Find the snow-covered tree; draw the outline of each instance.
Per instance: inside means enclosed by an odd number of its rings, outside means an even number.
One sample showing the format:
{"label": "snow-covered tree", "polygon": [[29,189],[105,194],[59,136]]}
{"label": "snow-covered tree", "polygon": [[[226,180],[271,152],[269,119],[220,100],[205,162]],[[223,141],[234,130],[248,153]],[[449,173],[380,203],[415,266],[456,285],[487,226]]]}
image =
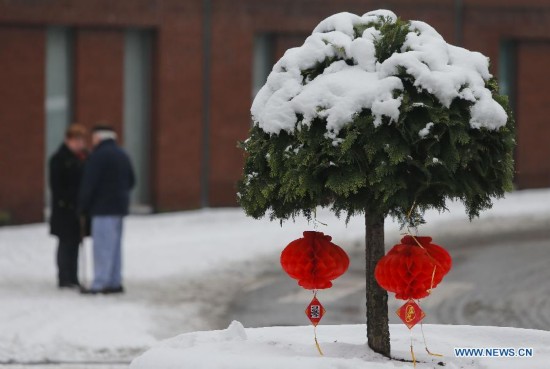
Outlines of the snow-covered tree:
{"label": "snow-covered tree", "polygon": [[489,61],[484,55],[448,44],[432,27],[421,21],[403,21],[390,11],[378,10],[359,16],[348,13],[336,14],[322,21],[300,47],[289,49],[275,65],[265,84],[255,98],[251,110],[254,123],[248,139],[241,144],[246,153],[244,175],[239,185],[239,201],[249,216],[259,218],[267,214],[273,219],[285,220],[302,213],[310,217],[318,206],[329,207],[338,215],[364,214],[366,220],[367,322],[369,347],[386,356],[390,354],[386,292],[379,287],[374,279],[374,266],[384,254],[384,219],[388,214],[413,227],[419,226],[425,209],[434,208],[444,212],[448,198],[464,202],[470,219],[491,206],[491,198],[498,198],[512,188],[513,168],[514,124],[506,97],[498,94],[498,84],[489,72]]}

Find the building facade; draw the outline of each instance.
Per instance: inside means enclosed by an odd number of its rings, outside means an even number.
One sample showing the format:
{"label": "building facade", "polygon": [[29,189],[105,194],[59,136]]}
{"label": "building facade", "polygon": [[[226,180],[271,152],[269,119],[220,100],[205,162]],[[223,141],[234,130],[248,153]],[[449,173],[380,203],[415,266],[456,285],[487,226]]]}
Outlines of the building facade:
{"label": "building facade", "polygon": [[48,200],[46,170],[47,157],[60,145],[66,125],[75,121],[90,126],[98,122],[108,122],[115,126],[136,167],[139,183],[133,201],[137,208],[170,211],[210,206],[236,206],[235,185],[242,171],[243,155],[236,142],[245,138],[251,123],[249,109],[253,96],[264,82],[274,62],[287,48],[299,45],[319,21],[335,12],[348,11],[360,14],[379,8],[389,8],[403,18],[423,20],[434,26],[448,41],[483,53],[491,58],[491,72],[499,78],[503,91],[511,97],[517,119],[516,184],[519,189],[550,186],[550,75],[545,71],[550,62],[550,2],[545,0],[234,0],[5,0],[0,3],[0,219],[14,223],[43,221]]}

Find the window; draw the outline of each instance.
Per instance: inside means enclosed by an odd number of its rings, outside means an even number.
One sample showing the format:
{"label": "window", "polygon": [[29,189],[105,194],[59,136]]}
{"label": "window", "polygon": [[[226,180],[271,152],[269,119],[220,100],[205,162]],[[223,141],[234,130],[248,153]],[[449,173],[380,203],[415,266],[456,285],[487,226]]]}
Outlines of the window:
{"label": "window", "polygon": [[258,92],[265,83],[270,72],[271,72],[274,62],[274,48],[273,35],[271,34],[264,33],[255,35],[254,39],[253,54],[253,73],[252,98],[254,98]]}
{"label": "window", "polygon": [[505,40],[500,42],[499,59],[499,69],[498,73],[499,89],[500,89],[499,93],[503,95],[508,95],[511,108],[515,111],[516,83],[516,42],[512,40]]}
{"label": "window", "polygon": [[73,115],[72,104],[73,76],[73,39],[72,32],[69,28],[63,27],[49,27],[46,32],[45,89],[45,111],[46,121],[45,136],[46,184],[45,188],[46,194],[46,206],[48,209],[50,202],[50,198],[48,188],[48,167],[47,162],[51,155],[56,151],[63,140],[66,127],[71,123]]}
{"label": "window", "polygon": [[136,187],[132,194],[133,211],[137,212],[144,211],[149,211],[150,197],[150,131],[151,109],[151,51],[152,37],[151,32],[145,30],[132,29],[125,31],[124,60],[124,117],[123,126],[124,146],[132,161],[136,175]]}

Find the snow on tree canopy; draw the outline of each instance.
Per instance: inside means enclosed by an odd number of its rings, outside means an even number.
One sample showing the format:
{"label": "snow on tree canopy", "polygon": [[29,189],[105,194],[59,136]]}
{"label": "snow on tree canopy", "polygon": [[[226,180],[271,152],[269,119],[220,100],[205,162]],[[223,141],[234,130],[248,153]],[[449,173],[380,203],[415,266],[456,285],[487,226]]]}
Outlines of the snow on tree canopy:
{"label": "snow on tree canopy", "polygon": [[[409,31],[400,50],[382,60],[377,57],[376,43],[380,41],[381,33],[377,28],[384,22],[395,23],[398,19],[392,11],[378,10],[359,16],[349,13],[335,14],[322,21],[300,47],[289,49],[275,65],[266,82],[255,98],[251,110],[253,120],[266,133],[278,135],[282,129],[291,135],[301,124],[309,126],[314,119],[325,119],[328,136],[334,138],[345,125],[349,124],[358,113],[365,109],[370,111],[374,119],[374,125],[379,126],[384,120],[390,124],[398,120],[402,106],[404,85],[399,75],[404,72],[414,78],[416,90],[432,94],[442,106],[449,108],[454,99],[460,99],[471,102],[469,123],[472,128],[495,130],[505,125],[508,118],[502,106],[494,100],[485,83],[492,77],[488,70],[488,59],[482,54],[448,44],[430,25],[420,21],[407,22]],[[320,74],[304,72],[317,70],[321,64],[324,68]]]}
{"label": "snow on tree canopy", "polygon": [[475,217],[483,210],[491,207],[492,201],[511,189],[513,176],[514,122],[507,97],[499,94],[498,83],[488,71],[488,59],[481,54],[450,45],[427,23],[403,20],[387,10],[378,10],[361,16],[345,13],[336,14],[321,22],[301,47],[290,49],[276,64],[265,85],[255,98],[251,110],[255,124],[251,127],[248,139],[239,145],[246,153],[243,176],[238,185],[239,202],[248,215],[259,218],[267,214],[273,219],[284,220],[302,213],[309,217],[318,206],[329,207],[338,215],[344,212],[349,216],[364,213],[394,216],[410,226],[421,225],[423,211],[434,208],[444,212],[447,199],[459,199],[465,204],[469,217]]}

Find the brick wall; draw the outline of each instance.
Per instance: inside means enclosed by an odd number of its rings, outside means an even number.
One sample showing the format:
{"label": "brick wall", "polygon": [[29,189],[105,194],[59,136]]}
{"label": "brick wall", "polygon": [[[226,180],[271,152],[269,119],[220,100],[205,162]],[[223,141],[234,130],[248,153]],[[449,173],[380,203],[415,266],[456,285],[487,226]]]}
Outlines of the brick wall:
{"label": "brick wall", "polygon": [[75,39],[74,96],[75,121],[90,127],[99,122],[107,123],[113,126],[118,134],[122,137],[123,103],[123,51],[124,43],[123,32],[119,30],[112,30],[83,28],[77,30]]}
{"label": "brick wall", "polygon": [[0,212],[6,212],[14,222],[40,221],[43,217],[44,173],[44,88],[44,31],[40,28],[0,26]]}
{"label": "brick wall", "polygon": [[210,167],[210,201],[212,206],[236,205],[236,189],[235,185],[242,172],[243,164],[243,152],[237,148],[237,141],[245,139],[251,124],[249,109],[251,103],[253,34],[243,19],[227,17],[225,11],[218,10],[214,13],[212,35],[212,87],[211,102],[212,106],[210,139],[212,144]]}
{"label": "brick wall", "polygon": [[518,57],[517,64],[518,72],[517,93],[520,97],[517,102],[517,137],[518,141],[517,156],[517,184],[519,188],[538,187],[550,187],[550,92],[548,86],[550,86],[550,75],[547,70],[550,65],[550,42],[536,41],[524,41],[519,43],[517,53]]}
{"label": "brick wall", "polygon": [[194,12],[178,16],[168,16],[157,33],[154,92],[154,109],[152,130],[153,148],[153,197],[156,208],[161,211],[200,207],[200,187],[202,98],[201,22]]}

